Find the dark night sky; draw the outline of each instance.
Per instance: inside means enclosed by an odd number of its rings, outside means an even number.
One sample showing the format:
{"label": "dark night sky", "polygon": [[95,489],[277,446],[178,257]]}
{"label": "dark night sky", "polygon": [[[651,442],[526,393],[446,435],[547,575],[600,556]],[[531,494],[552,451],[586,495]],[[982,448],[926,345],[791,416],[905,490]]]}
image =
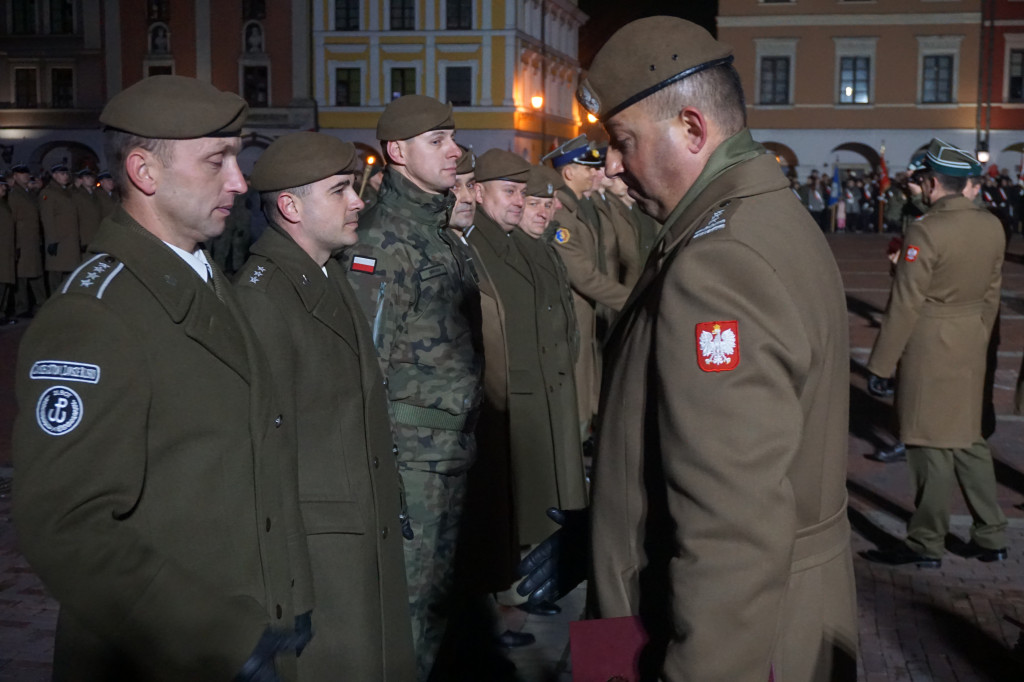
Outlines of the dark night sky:
{"label": "dark night sky", "polygon": [[667,15],[682,17],[705,27],[714,35],[715,31],[715,17],[717,13],[717,0],[579,0],[579,8],[591,17],[580,30],[579,60],[584,69],[589,67],[593,55],[618,28],[632,20],[648,16]]}

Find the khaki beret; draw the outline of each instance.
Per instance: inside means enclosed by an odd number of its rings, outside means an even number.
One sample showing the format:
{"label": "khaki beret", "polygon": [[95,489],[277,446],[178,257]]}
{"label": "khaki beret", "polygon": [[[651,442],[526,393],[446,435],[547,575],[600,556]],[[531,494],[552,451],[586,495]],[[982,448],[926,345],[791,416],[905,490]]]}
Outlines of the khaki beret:
{"label": "khaki beret", "polygon": [[531,167],[530,163],[515,153],[496,148],[492,148],[477,158],[475,176],[476,182],[484,182],[494,180],[505,180],[526,183],[528,178]]}
{"label": "khaki beret", "polygon": [[579,102],[585,110],[604,121],[626,108],[658,91],[695,73],[733,61],[732,48],[716,40],[702,27],[680,18],[665,16],[656,16],[636,20],[619,29],[601,48],[594,58],[587,76],[580,82],[576,95]]}
{"label": "khaki beret", "polygon": [[956,177],[965,177],[980,176],[982,172],[982,166],[972,154],[957,148],[937,138],[932,139],[923,162],[924,167],[940,174]]}
{"label": "khaki beret", "polygon": [[108,128],[120,130],[142,137],[164,139],[191,139],[205,137],[230,137],[239,135],[248,111],[247,103],[236,94],[221,91],[210,84],[193,78],[171,75],[158,75],[143,79],[111,98],[100,115],[100,121]]}
{"label": "khaki beret", "polygon": [[553,169],[545,166],[532,166],[530,172],[525,191],[526,196],[548,198],[554,196],[555,191],[566,186],[561,174]]}
{"label": "khaki beret", "polygon": [[304,131],[285,135],[275,140],[262,154],[254,165],[250,183],[257,192],[270,192],[301,187],[335,175],[354,173],[359,165],[356,150],[353,144],[324,133]]}
{"label": "khaki beret", "polygon": [[476,157],[471,150],[461,145],[458,145],[463,155],[459,158],[456,170],[456,175],[462,175],[475,172],[476,164]]}
{"label": "khaki beret", "polygon": [[394,100],[387,105],[377,124],[377,140],[382,141],[406,140],[429,131],[443,129],[455,129],[451,103],[444,104],[434,98],[422,95],[413,94],[400,97]]}

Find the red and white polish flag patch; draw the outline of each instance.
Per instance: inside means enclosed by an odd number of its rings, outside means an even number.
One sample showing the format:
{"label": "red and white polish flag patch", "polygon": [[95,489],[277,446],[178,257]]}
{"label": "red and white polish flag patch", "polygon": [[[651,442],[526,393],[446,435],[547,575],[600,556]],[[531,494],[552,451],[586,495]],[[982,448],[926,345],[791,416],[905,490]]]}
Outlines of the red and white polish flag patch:
{"label": "red and white polish flag patch", "polygon": [[737,368],[740,358],[738,327],[738,321],[712,321],[697,324],[695,329],[697,361],[700,369],[706,372],[714,372],[729,371]]}
{"label": "red and white polish flag patch", "polygon": [[372,274],[375,272],[376,264],[376,259],[367,257],[355,256],[352,261],[351,270],[354,271]]}
{"label": "red and white polish flag patch", "polygon": [[908,262],[914,262],[917,258],[920,251],[919,247],[912,245],[908,245],[906,252],[905,259]]}

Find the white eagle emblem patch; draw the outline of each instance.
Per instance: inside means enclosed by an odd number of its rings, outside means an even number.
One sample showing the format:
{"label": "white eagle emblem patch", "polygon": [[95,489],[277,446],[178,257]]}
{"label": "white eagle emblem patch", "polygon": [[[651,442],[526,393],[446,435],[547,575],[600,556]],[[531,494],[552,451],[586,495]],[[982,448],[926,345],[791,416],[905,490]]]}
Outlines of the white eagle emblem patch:
{"label": "white eagle emblem patch", "polygon": [[698,365],[704,372],[717,372],[735,369],[739,362],[739,346],[738,321],[714,321],[712,322],[698,323],[696,327],[697,355]]}

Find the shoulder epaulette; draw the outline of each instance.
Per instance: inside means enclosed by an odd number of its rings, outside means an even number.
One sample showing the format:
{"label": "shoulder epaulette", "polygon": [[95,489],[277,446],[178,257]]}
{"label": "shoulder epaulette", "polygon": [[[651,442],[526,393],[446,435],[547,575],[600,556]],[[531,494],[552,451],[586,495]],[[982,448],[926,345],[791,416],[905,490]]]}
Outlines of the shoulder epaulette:
{"label": "shoulder epaulette", "polygon": [[272,275],[279,267],[267,259],[259,259],[246,266],[238,273],[236,281],[240,286],[251,287],[260,290],[265,290]]}
{"label": "shoulder epaulette", "polygon": [[70,275],[60,290],[60,294],[77,293],[88,295],[100,299],[112,281],[124,268],[124,264],[116,258],[106,253],[92,255]]}
{"label": "shoulder epaulette", "polygon": [[692,239],[696,239],[725,228],[727,223],[727,217],[733,213],[740,202],[735,199],[722,202],[717,207],[710,211],[709,215],[706,220],[703,220],[703,224],[693,235]]}

